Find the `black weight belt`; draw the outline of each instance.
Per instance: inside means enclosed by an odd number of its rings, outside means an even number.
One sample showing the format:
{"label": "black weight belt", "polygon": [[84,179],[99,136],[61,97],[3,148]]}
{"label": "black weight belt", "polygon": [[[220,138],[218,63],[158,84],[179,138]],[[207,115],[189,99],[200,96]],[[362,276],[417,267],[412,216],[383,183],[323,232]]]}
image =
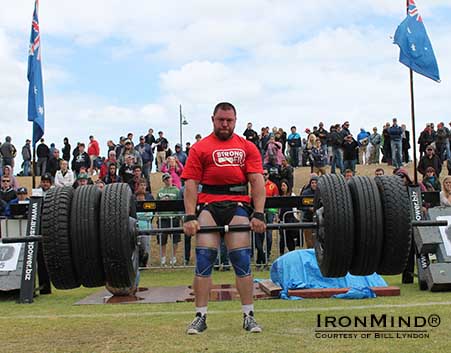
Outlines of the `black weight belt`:
{"label": "black weight belt", "polygon": [[221,185],[210,185],[202,184],[202,188],[201,192],[204,193],[208,194],[225,195],[248,195],[249,193],[248,184],[243,184]]}

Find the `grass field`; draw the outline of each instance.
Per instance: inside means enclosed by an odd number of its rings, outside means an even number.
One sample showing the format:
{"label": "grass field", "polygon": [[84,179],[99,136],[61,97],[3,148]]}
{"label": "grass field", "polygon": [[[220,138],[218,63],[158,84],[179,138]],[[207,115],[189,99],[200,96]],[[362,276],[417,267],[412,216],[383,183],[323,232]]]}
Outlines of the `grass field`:
{"label": "grass field", "polygon": [[[256,317],[265,330],[262,334],[248,334],[241,328],[242,320],[239,301],[212,302],[209,306],[208,330],[201,335],[193,337],[185,335],[185,328],[193,316],[193,303],[158,304],[140,304],[73,306],[75,302],[98,290],[82,288],[68,291],[54,290],[53,295],[37,297],[32,305],[20,305],[2,296],[0,304],[0,321],[1,333],[0,352],[219,352],[446,352],[450,352],[451,306],[451,293],[419,292],[417,285],[401,285],[399,276],[385,278],[390,285],[401,286],[401,296],[361,300],[315,299],[294,301],[274,300],[260,300],[256,302]],[[425,326],[430,338],[350,338],[332,339],[315,337],[317,314],[332,316],[378,315],[397,316],[429,316],[434,313],[440,316],[441,322],[438,327]],[[192,278],[192,270],[150,270],[142,273],[141,286],[171,286],[189,284]],[[233,283],[233,273],[219,272],[214,274],[214,283]],[[269,271],[255,272],[256,278],[269,278]]]}

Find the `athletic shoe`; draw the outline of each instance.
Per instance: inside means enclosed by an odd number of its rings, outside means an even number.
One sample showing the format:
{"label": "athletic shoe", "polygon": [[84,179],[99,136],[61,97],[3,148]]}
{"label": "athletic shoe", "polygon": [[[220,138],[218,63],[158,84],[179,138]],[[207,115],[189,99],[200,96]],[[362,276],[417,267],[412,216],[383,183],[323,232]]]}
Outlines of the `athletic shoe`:
{"label": "athletic shoe", "polygon": [[206,318],[206,314],[202,316],[201,312],[196,313],[196,314],[195,318],[188,327],[187,330],[187,334],[191,335],[195,334],[199,334],[207,329]]}
{"label": "athletic shoe", "polygon": [[243,319],[244,317],[243,324],[243,328],[247,331],[251,332],[252,333],[258,333],[262,332],[262,328],[259,326],[254,317],[254,314],[251,310],[249,314],[250,315],[243,314]]}
{"label": "athletic shoe", "polygon": [[177,259],[178,258],[174,257],[170,260],[170,265],[176,265],[177,261]]}

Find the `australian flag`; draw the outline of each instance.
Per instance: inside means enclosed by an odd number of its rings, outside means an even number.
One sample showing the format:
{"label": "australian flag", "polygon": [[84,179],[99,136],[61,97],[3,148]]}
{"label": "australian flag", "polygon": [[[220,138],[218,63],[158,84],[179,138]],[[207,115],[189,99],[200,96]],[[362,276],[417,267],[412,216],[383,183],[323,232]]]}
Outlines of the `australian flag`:
{"label": "australian flag", "polygon": [[422,19],[419,13],[414,0],[408,0],[408,13],[406,18],[397,28],[394,38],[394,43],[400,47],[400,54],[399,61],[416,72],[434,80],[440,83],[439,71],[436,59]]}
{"label": "australian flag", "polygon": [[41,62],[41,46],[38,13],[39,1],[35,0],[35,6],[33,16],[28,61],[28,74],[27,74],[29,83],[28,102],[28,120],[33,122],[33,146],[44,135],[44,105],[43,88]]}

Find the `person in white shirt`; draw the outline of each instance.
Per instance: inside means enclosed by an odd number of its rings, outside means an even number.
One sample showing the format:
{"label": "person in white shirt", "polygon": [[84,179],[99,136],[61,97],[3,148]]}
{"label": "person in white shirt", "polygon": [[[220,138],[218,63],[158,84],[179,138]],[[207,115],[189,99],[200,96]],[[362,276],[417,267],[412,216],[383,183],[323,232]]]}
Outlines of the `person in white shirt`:
{"label": "person in white shirt", "polygon": [[68,162],[65,160],[61,160],[60,163],[60,170],[57,171],[55,177],[55,186],[72,186],[74,182],[74,175],[72,171],[68,169]]}

